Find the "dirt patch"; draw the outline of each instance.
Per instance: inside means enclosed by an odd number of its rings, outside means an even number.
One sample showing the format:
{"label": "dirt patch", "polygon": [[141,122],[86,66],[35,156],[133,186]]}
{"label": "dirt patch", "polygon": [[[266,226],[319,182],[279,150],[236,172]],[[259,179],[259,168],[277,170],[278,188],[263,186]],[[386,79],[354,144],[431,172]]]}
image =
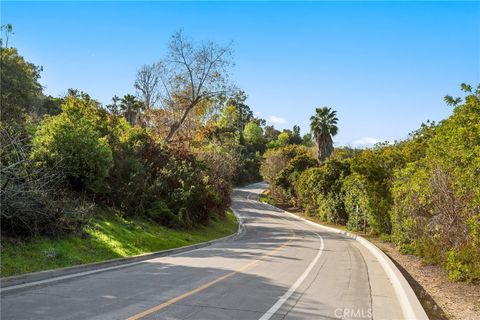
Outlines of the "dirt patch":
{"label": "dirt patch", "polygon": [[439,266],[424,265],[419,257],[401,254],[392,243],[387,242],[374,238],[369,238],[370,241],[376,245],[388,255],[397,266],[411,285],[431,320],[441,320],[445,319],[464,320],[480,320],[480,285],[467,283],[453,282],[449,280],[447,274]]}

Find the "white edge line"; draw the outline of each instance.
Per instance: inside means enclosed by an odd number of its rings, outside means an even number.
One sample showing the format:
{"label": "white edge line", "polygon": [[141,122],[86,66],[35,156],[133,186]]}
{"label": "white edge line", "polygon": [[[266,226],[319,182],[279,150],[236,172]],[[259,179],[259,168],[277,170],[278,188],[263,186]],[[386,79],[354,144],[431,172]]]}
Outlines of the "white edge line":
{"label": "white edge line", "polygon": [[[59,276],[46,279],[42,280],[38,280],[33,282],[16,285],[1,288],[0,293],[5,293],[13,290],[30,287],[35,287],[44,284],[52,282],[56,282],[64,280],[83,276],[101,272],[124,268],[136,265],[149,260],[145,260],[146,261],[141,261],[125,264],[93,270],[81,272],[63,276]],[[150,261],[154,259],[149,259]]]}
{"label": "white edge line", "polygon": [[308,266],[303,273],[289,289],[288,291],[284,293],[270,309],[265,313],[262,316],[259,320],[268,320],[274,315],[299,287],[310,273],[318,261],[323,252],[324,246],[324,242],[322,237],[315,232],[314,232],[319,238],[321,242],[317,255],[314,259]]}
{"label": "white edge line", "polygon": [[[268,320],[279,310],[298,288],[303,282],[306,278],[311,272],[313,268],[317,263],[321,256],[324,250],[324,240],[317,232],[310,230],[312,232],[320,239],[320,246],[318,250],[317,254],[302,274],[288,290],[288,291],[283,294],[272,307],[263,314],[258,320]],[[247,201],[252,202],[256,201],[250,199],[251,193],[247,197]],[[255,202],[263,203],[259,201]]]}
{"label": "white edge line", "polygon": [[[401,274],[397,269],[398,273],[395,272],[396,267],[392,267],[392,263],[381,250],[363,237],[351,234],[353,239],[357,241],[361,244],[372,254],[377,258],[391,282],[400,304],[405,319],[414,320],[429,319],[413,291]],[[287,214],[310,225],[336,233],[346,235],[343,231],[335,228],[325,226],[318,224],[289,212],[266,203],[266,205],[276,209],[282,210],[282,212]],[[402,284],[398,272],[407,284],[407,288],[411,291],[410,294],[414,296],[416,301],[412,301],[419,306],[420,306],[421,312],[417,306],[417,313],[414,309],[405,288]]]}

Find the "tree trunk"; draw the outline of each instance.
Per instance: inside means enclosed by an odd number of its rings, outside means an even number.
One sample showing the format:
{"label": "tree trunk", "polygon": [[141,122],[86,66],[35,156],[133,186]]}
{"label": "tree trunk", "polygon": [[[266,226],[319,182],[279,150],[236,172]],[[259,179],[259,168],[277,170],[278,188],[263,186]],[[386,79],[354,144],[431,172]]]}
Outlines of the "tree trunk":
{"label": "tree trunk", "polygon": [[190,111],[199,103],[200,99],[200,98],[197,97],[194,101],[191,102],[185,110],[185,111],[180,120],[176,122],[172,125],[168,134],[164,141],[165,143],[169,143],[173,137],[176,132],[180,127],[186,119]]}
{"label": "tree trunk", "polygon": [[317,157],[320,165],[322,165],[326,159],[330,156],[333,151],[333,142],[331,137],[329,133],[324,135],[319,135],[317,138],[317,146],[318,148]]}

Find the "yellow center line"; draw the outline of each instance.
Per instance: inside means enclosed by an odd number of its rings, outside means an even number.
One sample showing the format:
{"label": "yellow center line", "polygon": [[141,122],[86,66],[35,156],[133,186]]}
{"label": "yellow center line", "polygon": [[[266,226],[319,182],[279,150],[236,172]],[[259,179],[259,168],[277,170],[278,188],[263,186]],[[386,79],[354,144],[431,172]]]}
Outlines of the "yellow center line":
{"label": "yellow center line", "polygon": [[249,268],[268,257],[273,255],[282,249],[286,246],[297,237],[295,233],[292,229],[292,235],[290,239],[278,247],[270,251],[264,255],[260,258],[249,263],[227,274],[219,277],[196,288],[169,300],[163,303],[132,316],[126,320],[135,320],[143,318],[151,314],[159,311],[186,298],[199,292],[217,283],[235,275]]}

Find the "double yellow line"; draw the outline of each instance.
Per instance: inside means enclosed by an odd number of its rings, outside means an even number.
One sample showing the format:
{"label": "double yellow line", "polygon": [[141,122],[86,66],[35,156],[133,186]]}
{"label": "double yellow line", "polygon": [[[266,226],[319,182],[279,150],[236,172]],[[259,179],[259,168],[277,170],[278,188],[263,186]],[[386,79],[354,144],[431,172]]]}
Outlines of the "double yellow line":
{"label": "double yellow line", "polygon": [[165,302],[156,306],[134,315],[128,318],[128,320],[134,320],[141,319],[145,317],[161,310],[186,298],[199,292],[200,292],[217,283],[233,276],[249,268],[268,257],[269,257],[281,250],[297,237],[295,233],[292,229],[292,235],[290,239],[281,245],[274,249],[273,249],[258,259],[251,262],[225,275],[219,277],[192,290],[180,295]]}

